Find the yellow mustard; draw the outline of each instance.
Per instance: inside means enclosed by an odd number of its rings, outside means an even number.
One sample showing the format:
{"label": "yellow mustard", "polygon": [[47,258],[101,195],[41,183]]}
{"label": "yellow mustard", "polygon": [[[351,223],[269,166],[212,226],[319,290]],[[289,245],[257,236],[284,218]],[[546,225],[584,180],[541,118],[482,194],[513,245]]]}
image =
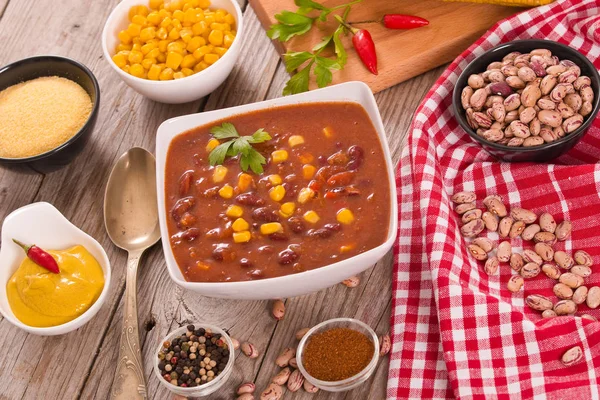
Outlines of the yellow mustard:
{"label": "yellow mustard", "polygon": [[78,317],[91,307],[98,298],[105,284],[103,271],[97,260],[89,252],[85,247],[78,245],[64,251],[47,251],[56,259],[61,273],[55,274],[36,264],[26,257],[7,284],[8,301],[13,312],[18,319],[25,324],[34,327],[48,327],[60,325]]}

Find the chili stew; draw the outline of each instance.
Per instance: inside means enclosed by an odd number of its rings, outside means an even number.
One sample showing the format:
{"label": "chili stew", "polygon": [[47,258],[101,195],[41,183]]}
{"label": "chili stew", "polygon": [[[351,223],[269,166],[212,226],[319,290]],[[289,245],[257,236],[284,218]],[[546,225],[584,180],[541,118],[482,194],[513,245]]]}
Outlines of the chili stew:
{"label": "chili stew", "polygon": [[[174,138],[167,152],[165,172],[165,202],[170,243],[174,257],[186,280],[196,282],[244,281],[282,276],[322,267],[360,254],[384,243],[387,237],[390,214],[390,195],[385,160],[381,143],[366,111],[357,103],[332,102],[284,106],[239,115],[185,132]],[[255,173],[233,153],[219,165],[209,165],[209,155],[227,140],[216,140],[210,130],[224,123],[232,124],[241,136],[250,135],[262,128],[271,139],[251,145],[265,158],[262,173]]]}

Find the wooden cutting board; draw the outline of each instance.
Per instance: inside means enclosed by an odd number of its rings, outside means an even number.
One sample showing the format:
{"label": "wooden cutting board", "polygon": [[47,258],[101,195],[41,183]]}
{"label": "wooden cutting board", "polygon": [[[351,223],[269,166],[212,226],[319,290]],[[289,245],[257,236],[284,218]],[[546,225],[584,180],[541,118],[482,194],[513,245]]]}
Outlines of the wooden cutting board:
{"label": "wooden cutting board", "polygon": [[[376,44],[379,74],[375,76],[367,71],[353,49],[350,36],[343,39],[348,53],[348,62],[344,70],[335,72],[333,83],[357,80],[367,83],[374,92],[378,92],[452,60],[483,34],[487,30],[498,21],[519,11],[517,8],[485,4],[446,2],[438,0],[365,0],[354,6],[348,18],[349,21],[371,20],[380,18],[387,13],[398,13],[416,15],[430,20],[429,26],[412,30],[390,30],[379,24],[357,25],[370,31]],[[302,37],[297,37],[284,44],[276,41],[275,45],[282,54],[287,51],[302,51],[309,50],[325,36],[332,33],[336,26],[334,21],[320,24]],[[296,11],[296,7],[293,0],[249,0],[265,30],[275,22],[274,15],[284,10]],[[321,0],[322,4],[329,7],[346,3],[346,0]]]}

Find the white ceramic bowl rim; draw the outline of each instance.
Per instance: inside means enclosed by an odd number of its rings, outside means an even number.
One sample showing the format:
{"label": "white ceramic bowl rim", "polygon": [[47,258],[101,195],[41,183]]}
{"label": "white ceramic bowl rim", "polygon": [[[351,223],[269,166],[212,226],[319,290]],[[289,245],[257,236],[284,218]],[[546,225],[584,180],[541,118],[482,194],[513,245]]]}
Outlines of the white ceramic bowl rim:
{"label": "white ceramic bowl rim", "polygon": [[[136,77],[125,72],[115,64],[112,58],[113,52],[108,50],[105,38],[109,33],[107,28],[114,19],[126,17],[127,6],[125,2],[120,2],[113,10],[110,14],[104,26],[102,34],[102,46],[105,57],[111,66],[119,75],[127,77],[136,81],[158,85],[165,85],[172,84],[175,80],[161,81],[157,81]],[[194,79],[200,79],[205,77],[207,71],[223,63],[228,59],[232,57],[236,57],[235,51],[241,44],[241,34],[243,31],[243,15],[239,4],[234,0],[226,0],[231,3],[236,11],[236,36],[227,52],[214,63],[204,70],[177,80],[178,81],[184,80],[188,82]],[[148,0],[140,0],[140,3],[144,3]]]}
{"label": "white ceramic bowl rim", "polygon": [[[28,212],[37,208],[46,209],[46,213],[55,213],[59,215],[70,228],[78,231],[81,236],[87,238],[91,243],[95,243],[96,249],[100,251],[101,259],[96,259],[103,269],[105,282],[101,294],[96,300],[83,314],[72,320],[62,324],[50,327],[33,327],[25,324],[15,317],[11,310],[10,314],[0,308],[0,311],[5,318],[14,325],[24,330],[34,334],[43,335],[54,335],[67,333],[81,327],[93,317],[101,307],[106,299],[110,287],[111,273],[110,261],[104,249],[95,239],[73,224],[57,209],[49,203],[45,202],[37,202],[22,207],[10,213],[5,219],[5,221],[16,215]],[[10,277],[18,267],[18,265],[13,265],[10,273]],[[3,246],[7,246],[13,243],[3,242]],[[43,248],[43,243],[35,243]],[[93,250],[86,247],[88,251],[93,252]],[[4,232],[4,224],[2,229]],[[76,242],[71,245],[76,245]],[[7,283],[1,282],[5,285]]]}
{"label": "white ceramic bowl rim", "polygon": [[[214,325],[201,322],[196,323],[190,323],[172,331],[161,340],[156,350],[152,355],[153,359],[153,368],[156,376],[162,384],[170,390],[174,390],[189,393],[189,394],[203,390],[207,390],[216,386],[220,387],[222,385],[227,381],[230,372],[233,368],[235,363],[235,352],[233,343],[229,335],[222,329]],[[180,336],[182,333],[187,332],[187,325],[193,324],[197,330],[198,328],[210,329],[213,333],[217,333],[224,337],[227,343],[229,351],[229,357],[225,369],[213,380],[202,385],[191,387],[184,387],[172,385],[171,383],[166,382],[164,378],[160,373],[158,366],[159,361],[157,355],[161,352],[165,341],[170,341],[176,336]]]}
{"label": "white ceramic bowl rim", "polygon": [[[355,382],[358,378],[374,368],[379,360],[379,341],[377,335],[371,327],[365,323],[359,320],[351,318],[334,318],[320,323],[309,330],[302,338],[297,348],[297,364],[300,371],[305,377],[309,377],[315,386],[322,387],[335,387],[344,386]],[[355,324],[361,327],[370,333],[370,338],[374,346],[374,351],[373,356],[368,365],[355,375],[340,381],[325,381],[317,379],[308,373],[305,369],[302,362],[302,354],[301,352],[312,335],[320,329],[335,323],[342,323]]]}

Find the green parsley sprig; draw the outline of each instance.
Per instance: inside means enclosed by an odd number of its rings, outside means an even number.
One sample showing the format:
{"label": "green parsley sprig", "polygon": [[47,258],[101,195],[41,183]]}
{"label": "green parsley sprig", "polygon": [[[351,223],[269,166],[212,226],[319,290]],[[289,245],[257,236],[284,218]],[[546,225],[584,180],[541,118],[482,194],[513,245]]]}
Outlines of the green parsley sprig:
{"label": "green parsley sprig", "polygon": [[247,171],[249,167],[255,174],[260,174],[264,171],[262,165],[266,164],[266,160],[264,156],[255,149],[252,145],[262,143],[272,139],[268,132],[261,128],[251,135],[245,136],[240,136],[233,124],[226,122],[219,126],[212,127],[210,131],[214,138],[220,140],[231,139],[219,145],[209,153],[209,161],[210,165],[221,165],[225,161],[226,157],[231,157],[240,156],[240,165],[243,171]]}
{"label": "green parsley sprig", "polygon": [[[287,71],[292,74],[283,91],[284,96],[308,91],[311,73],[315,75],[318,88],[328,86],[332,81],[334,71],[343,69],[347,61],[347,54],[341,39],[342,35],[347,34],[347,29],[341,22],[335,31],[326,37],[310,51],[294,52],[288,52],[283,56]],[[296,36],[304,34],[310,30],[316,21],[325,22],[331,13],[340,9],[344,9],[342,20],[345,21],[352,5],[359,3],[363,0],[356,0],[335,7],[329,8],[312,0],[295,0],[295,4],[299,7],[296,12],[284,11],[274,16],[278,23],[271,26],[267,34],[270,38],[285,42]],[[320,54],[333,44],[335,57],[325,57]],[[311,17],[307,14],[318,12],[318,16]]]}

